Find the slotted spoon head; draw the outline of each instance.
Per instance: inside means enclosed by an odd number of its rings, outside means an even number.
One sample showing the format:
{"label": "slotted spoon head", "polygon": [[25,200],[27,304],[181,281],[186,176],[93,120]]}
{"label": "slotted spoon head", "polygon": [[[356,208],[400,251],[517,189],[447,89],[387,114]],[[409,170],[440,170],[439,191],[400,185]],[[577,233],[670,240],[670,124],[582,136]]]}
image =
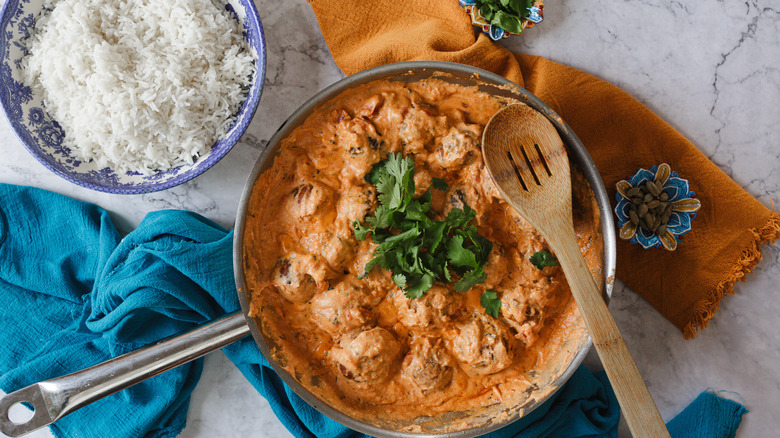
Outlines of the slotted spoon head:
{"label": "slotted spoon head", "polygon": [[524,104],[514,104],[501,109],[490,119],[483,132],[482,149],[485,162],[497,187],[507,202],[523,216],[543,234],[547,234],[544,225],[551,214],[567,216],[571,222],[571,182],[569,162],[563,141],[550,121],[542,114]]}

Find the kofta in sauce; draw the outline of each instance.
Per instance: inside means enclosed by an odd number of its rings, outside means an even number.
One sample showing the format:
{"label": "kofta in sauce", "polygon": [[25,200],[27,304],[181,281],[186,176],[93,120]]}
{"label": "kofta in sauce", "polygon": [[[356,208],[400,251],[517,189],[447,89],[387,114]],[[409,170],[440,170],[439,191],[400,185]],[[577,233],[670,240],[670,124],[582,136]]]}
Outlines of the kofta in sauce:
{"label": "kofta in sauce", "polygon": [[[272,167],[257,179],[250,199],[244,237],[246,282],[251,294],[251,316],[256,317],[274,360],[307,389],[341,411],[356,418],[405,423],[419,417],[483,407],[531,390],[536,370],[549,365],[573,334],[587,340],[562,270],[555,266],[538,269],[529,260],[532,255],[548,248],[544,239],[500,197],[482,160],[480,141],[484,126],[495,112],[508,103],[469,87],[433,78],[410,83],[379,80],[348,89],[319,107],[283,140]],[[462,294],[455,291],[451,283],[438,281],[419,299],[409,299],[393,281],[389,272],[376,266],[366,274],[365,265],[373,258],[376,245],[371,239],[357,241],[352,223],[362,223],[378,206],[376,187],[364,179],[374,165],[387,157],[390,152],[414,158],[416,197],[428,191],[434,178],[446,180],[447,190],[431,190],[431,219],[443,219],[451,209],[467,206],[477,212],[472,224],[494,244],[485,268],[486,280]],[[584,177],[573,168],[574,219],[579,245],[594,276],[600,281],[603,252],[597,204]],[[502,302],[498,317],[489,316],[479,302],[482,292],[492,288]]]}

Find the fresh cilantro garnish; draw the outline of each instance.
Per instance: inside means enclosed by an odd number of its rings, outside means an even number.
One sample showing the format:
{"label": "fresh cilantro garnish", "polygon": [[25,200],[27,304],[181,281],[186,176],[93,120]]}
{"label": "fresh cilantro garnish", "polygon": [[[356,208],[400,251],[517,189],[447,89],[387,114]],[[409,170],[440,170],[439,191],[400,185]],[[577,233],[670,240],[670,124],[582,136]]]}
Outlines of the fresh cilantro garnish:
{"label": "fresh cilantro garnish", "polygon": [[[457,292],[465,292],[475,285],[483,282],[486,277],[484,267],[494,244],[479,234],[475,225],[468,225],[476,215],[475,211],[466,205],[463,209],[453,209],[442,222],[430,218],[431,195],[430,189],[418,198],[412,198],[415,192],[414,173],[414,162],[412,158],[390,153],[387,159],[374,165],[364,179],[377,187],[379,205],[371,216],[366,217],[364,225],[355,220],[353,227],[357,240],[365,240],[369,237],[377,244],[373,259],[366,264],[365,273],[378,266],[391,271],[393,281],[404,290],[408,298],[419,298],[430,289],[436,280],[451,282],[457,278],[454,287]],[[432,178],[432,188],[445,191],[449,187],[444,179]]]}
{"label": "fresh cilantro garnish", "polygon": [[488,289],[483,292],[480,298],[480,302],[482,306],[485,310],[487,314],[497,319],[502,304],[500,299],[497,295],[497,291]]}
{"label": "fresh cilantro garnish", "polygon": [[557,266],[558,262],[551,254],[544,250],[540,250],[531,256],[529,260],[537,269],[542,269],[548,266]]}

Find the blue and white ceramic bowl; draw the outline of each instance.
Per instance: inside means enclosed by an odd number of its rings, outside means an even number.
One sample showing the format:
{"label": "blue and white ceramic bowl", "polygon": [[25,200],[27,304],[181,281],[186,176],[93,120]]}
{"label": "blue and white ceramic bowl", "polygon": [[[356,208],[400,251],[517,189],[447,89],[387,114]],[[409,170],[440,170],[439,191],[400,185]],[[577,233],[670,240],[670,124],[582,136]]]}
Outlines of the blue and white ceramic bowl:
{"label": "blue and white ceramic bowl", "polygon": [[249,44],[257,52],[256,70],[248,95],[237,115],[234,124],[223,137],[216,142],[210,151],[202,156],[193,164],[150,175],[135,173],[116,172],[109,168],[98,168],[93,162],[83,162],[73,156],[69,148],[63,146],[64,130],[46,111],[42,103],[42,97],[22,83],[21,60],[26,53],[24,41],[30,37],[36,20],[43,8],[43,0],[6,0],[0,16],[0,102],[12,127],[21,141],[34,157],[53,172],[71,182],[91,189],[118,194],[134,194],[163,190],[183,183],[203,173],[228,153],[250,124],[259,102],[265,75],[266,50],[262,27],[257,10],[252,0],[226,0],[226,8],[232,11],[242,25]]}
{"label": "blue and white ceramic bowl", "polygon": [[[618,181],[616,197],[617,204],[614,210],[617,220],[620,238],[640,245],[645,249],[655,247],[673,251],[677,248],[682,236],[692,230],[692,222],[701,206],[700,200],[696,198],[696,193],[691,191],[687,180],[679,177],[678,173],[671,170],[668,164],[664,163],[658,166],[654,166],[649,169],[639,169],[630,179]],[[637,226],[631,222],[629,216],[630,198],[627,193],[631,188],[642,186],[647,181],[654,181],[662,193],[668,195],[668,201],[672,206],[672,213],[666,226],[665,232],[660,235]]]}

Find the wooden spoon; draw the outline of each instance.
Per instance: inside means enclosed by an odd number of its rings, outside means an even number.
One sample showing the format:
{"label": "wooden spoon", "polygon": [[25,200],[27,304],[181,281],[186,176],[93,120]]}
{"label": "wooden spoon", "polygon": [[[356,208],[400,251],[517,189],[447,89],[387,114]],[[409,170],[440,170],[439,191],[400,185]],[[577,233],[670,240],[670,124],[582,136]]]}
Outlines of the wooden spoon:
{"label": "wooden spoon", "polygon": [[544,115],[523,104],[508,105],[496,113],[485,127],[482,140],[482,150],[487,167],[498,189],[509,204],[542,234],[558,258],[585,323],[634,437],[670,437],[668,432],[648,390],[605,303],[580,251],[573,228],[570,168],[565,147],[555,128]]}

